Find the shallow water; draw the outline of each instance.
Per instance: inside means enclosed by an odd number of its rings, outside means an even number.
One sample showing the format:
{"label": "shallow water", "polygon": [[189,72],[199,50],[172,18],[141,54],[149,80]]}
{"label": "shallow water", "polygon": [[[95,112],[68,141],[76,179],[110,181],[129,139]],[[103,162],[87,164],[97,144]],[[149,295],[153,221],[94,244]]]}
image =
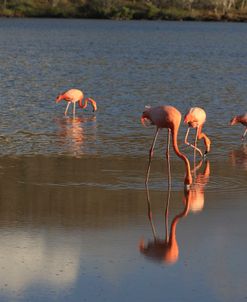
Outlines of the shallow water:
{"label": "shallow water", "polygon": [[[7,301],[161,301],[243,301],[247,300],[245,253],[247,246],[246,236],[247,148],[239,140],[244,130],[242,126],[228,127],[232,114],[246,111],[245,87],[246,74],[243,62],[247,55],[245,24],[170,22],[132,22],[73,20],[0,19],[0,49],[1,89],[0,184],[0,301]],[[168,212],[165,212],[168,194],[165,155],[165,132],[160,136],[152,165],[149,186],[149,205],[144,183],[148,152],[154,132],[154,128],[143,128],[140,123],[140,116],[146,104],[170,104],[176,106],[183,115],[190,106],[201,106],[208,112],[205,130],[212,140],[212,151],[205,162],[197,162],[197,169],[193,174],[194,184],[188,195],[183,189],[184,165],[172,154],[172,183]],[[57,93],[71,87],[77,87],[96,100],[99,108],[95,115],[89,107],[84,113],[77,107],[76,120],[63,117],[66,103],[54,104]],[[181,145],[181,149],[187,154],[193,167],[193,151]],[[187,127],[181,125],[179,140],[180,145]]]}

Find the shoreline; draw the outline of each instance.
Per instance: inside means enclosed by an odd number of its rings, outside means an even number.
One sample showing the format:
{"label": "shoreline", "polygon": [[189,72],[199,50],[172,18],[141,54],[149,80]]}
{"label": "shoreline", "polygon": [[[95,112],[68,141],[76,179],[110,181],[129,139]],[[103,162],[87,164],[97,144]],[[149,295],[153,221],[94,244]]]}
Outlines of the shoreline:
{"label": "shoreline", "polygon": [[61,14],[52,14],[54,13],[46,14],[41,12],[32,14],[21,14],[17,12],[11,12],[5,13],[2,11],[0,11],[0,18],[3,19],[8,18],[6,19],[17,18],[22,19],[26,18],[45,19],[82,19],[101,20],[124,21],[178,21],[204,22],[236,22],[243,23],[247,22],[247,12],[239,13],[241,12],[236,13],[236,12],[233,13],[229,12],[224,14],[220,13],[216,14],[215,12],[202,12],[195,11],[191,14],[187,11],[182,11],[178,14],[169,13],[157,16],[140,16],[129,18],[125,17],[105,16],[98,16],[100,15],[90,16],[92,15],[85,16],[70,14],[66,14],[66,11],[63,15]]}

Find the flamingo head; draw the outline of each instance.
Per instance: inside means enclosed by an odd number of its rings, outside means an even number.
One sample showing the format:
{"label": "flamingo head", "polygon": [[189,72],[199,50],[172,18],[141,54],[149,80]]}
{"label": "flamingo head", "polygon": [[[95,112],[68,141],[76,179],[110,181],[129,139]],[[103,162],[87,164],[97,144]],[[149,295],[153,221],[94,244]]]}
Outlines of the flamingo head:
{"label": "flamingo head", "polygon": [[198,125],[197,121],[195,121],[193,116],[189,113],[185,115],[184,119],[184,123],[188,125],[189,127],[196,128]]}
{"label": "flamingo head", "polygon": [[97,111],[97,105],[96,101],[91,98],[87,98],[88,102],[90,102],[93,108],[93,112]]}
{"label": "flamingo head", "polygon": [[237,116],[233,117],[230,121],[230,124],[231,126],[237,124],[238,122]]}
{"label": "flamingo head", "polygon": [[189,114],[186,114],[184,118],[184,122],[185,124],[189,124],[190,120],[190,118]]}
{"label": "flamingo head", "polygon": [[151,123],[150,112],[151,106],[145,106],[145,109],[142,114],[141,118],[141,122],[144,127],[147,127],[148,124]]}
{"label": "flamingo head", "polygon": [[56,99],[56,103],[59,103],[62,99],[62,95],[61,94],[57,96]]}

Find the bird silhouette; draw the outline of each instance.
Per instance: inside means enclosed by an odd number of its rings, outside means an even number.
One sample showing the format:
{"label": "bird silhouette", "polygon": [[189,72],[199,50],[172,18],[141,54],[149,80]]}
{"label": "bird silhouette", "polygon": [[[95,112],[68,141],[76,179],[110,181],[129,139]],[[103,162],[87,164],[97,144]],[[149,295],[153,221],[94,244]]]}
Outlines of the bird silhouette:
{"label": "bird silhouette", "polygon": [[243,141],[247,132],[247,113],[244,114],[235,116],[231,119],[230,124],[231,126],[236,124],[240,123],[246,127],[246,128],[242,136],[242,141]]}
{"label": "bird silhouette", "polygon": [[149,183],[148,182],[150,171],[151,161],[153,156],[155,144],[158,134],[160,129],[164,128],[168,128],[167,144],[166,155],[168,166],[168,178],[170,182],[170,158],[169,151],[170,139],[170,135],[172,135],[172,141],[174,150],[177,156],[183,160],[185,164],[186,170],[186,176],[184,182],[185,185],[188,186],[192,183],[192,178],[190,169],[190,165],[189,161],[185,155],[179,150],[177,140],[178,132],[181,120],[181,114],[175,107],[171,106],[159,106],[157,107],[146,107],[146,108],[141,117],[141,121],[144,126],[146,121],[150,121],[152,125],[156,125],[156,130],[151,147],[149,153],[149,161],[146,176],[145,184]]}
{"label": "bird silhouette", "polygon": [[62,100],[64,100],[68,102],[64,115],[66,116],[67,114],[68,109],[71,103],[73,103],[73,118],[75,118],[75,108],[76,102],[78,102],[80,107],[83,109],[87,107],[88,102],[90,102],[93,108],[93,112],[97,110],[97,105],[95,101],[91,98],[86,98],[83,105],[82,101],[84,97],[84,95],[82,91],[77,89],[71,89],[67,91],[62,93],[63,94],[58,95],[56,99],[56,103],[58,103]]}
{"label": "bird silhouette", "polygon": [[[202,132],[202,128],[206,120],[206,114],[204,110],[198,107],[192,107],[186,114],[184,118],[184,123],[188,124],[188,129],[185,136],[185,143],[195,149],[195,154],[197,150],[201,156],[202,157],[203,157],[203,153],[202,152],[197,146],[197,139],[203,139],[206,149],[204,153],[204,155],[208,153],[210,150],[211,142],[207,135],[206,134]],[[187,139],[189,134],[190,128],[196,128],[196,132],[195,141],[194,145],[190,143],[189,143]]]}

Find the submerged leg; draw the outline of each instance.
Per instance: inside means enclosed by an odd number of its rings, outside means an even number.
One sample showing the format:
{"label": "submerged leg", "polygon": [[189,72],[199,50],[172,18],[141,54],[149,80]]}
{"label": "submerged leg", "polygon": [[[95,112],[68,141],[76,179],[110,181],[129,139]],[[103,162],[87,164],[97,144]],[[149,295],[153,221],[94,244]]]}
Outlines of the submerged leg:
{"label": "submerged leg", "polygon": [[147,171],[146,177],[145,184],[147,184],[149,177],[151,162],[153,156],[153,152],[155,145],[159,130],[159,128],[157,127],[155,135],[150,149],[149,154],[149,161]]}
{"label": "submerged leg", "polygon": [[201,156],[202,158],[203,156],[203,155],[200,149],[195,146],[194,145],[189,143],[187,137],[188,139],[189,130],[190,132],[190,126],[187,131],[185,137],[185,141],[184,139],[185,143],[186,144],[190,146],[195,150],[198,151]]}
{"label": "submerged leg", "polygon": [[153,221],[152,214],[151,205],[149,193],[149,189],[147,183],[146,185],[146,193],[147,197],[148,211],[148,216],[151,226],[153,235],[155,242],[157,239],[156,231]]}
{"label": "submerged leg", "polygon": [[64,115],[66,116],[67,114],[67,112],[71,102],[68,102]]}

